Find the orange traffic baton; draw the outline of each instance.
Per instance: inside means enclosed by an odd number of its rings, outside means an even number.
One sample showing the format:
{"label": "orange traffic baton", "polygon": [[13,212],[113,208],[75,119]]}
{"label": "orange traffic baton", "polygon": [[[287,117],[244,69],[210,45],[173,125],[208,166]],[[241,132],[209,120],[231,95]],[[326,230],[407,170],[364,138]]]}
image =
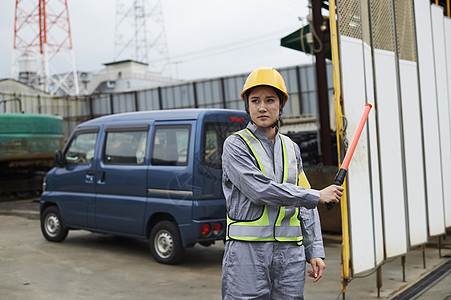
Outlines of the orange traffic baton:
{"label": "orange traffic baton", "polygon": [[[371,104],[366,104],[364,111],[355,132],[350,145],[343,161],[341,167],[335,177],[334,181],[334,185],[341,186],[343,183],[346,176],[349,164],[354,152],[362,131],[367,119],[372,106]],[[325,204],[330,211],[334,207],[335,203],[330,202]]]}

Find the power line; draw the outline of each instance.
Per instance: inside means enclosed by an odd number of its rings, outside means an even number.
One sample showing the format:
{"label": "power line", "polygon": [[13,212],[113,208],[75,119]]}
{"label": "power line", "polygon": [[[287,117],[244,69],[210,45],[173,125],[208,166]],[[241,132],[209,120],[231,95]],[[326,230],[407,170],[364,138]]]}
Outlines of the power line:
{"label": "power line", "polygon": [[[277,38],[281,38],[282,35],[290,31],[288,30],[293,30],[293,26],[288,28],[282,29],[262,35],[249,39],[237,41],[232,44],[221,45],[180,54],[171,56],[170,57],[173,63],[178,63],[195,60],[202,58],[214,56],[218,55],[223,53],[236,51],[251,47],[260,44],[265,43],[271,40],[275,40]],[[154,60],[154,63],[161,60]]]}

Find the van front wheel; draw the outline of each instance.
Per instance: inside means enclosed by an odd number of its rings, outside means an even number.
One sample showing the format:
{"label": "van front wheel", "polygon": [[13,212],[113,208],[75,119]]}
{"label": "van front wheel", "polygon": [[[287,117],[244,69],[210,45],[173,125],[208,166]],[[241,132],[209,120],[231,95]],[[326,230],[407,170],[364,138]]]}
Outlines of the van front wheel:
{"label": "van front wheel", "polygon": [[59,209],[55,206],[51,206],[46,208],[43,212],[41,216],[41,230],[44,236],[48,241],[57,242],[61,242],[66,238],[68,234],[68,230],[65,226],[62,219]]}
{"label": "van front wheel", "polygon": [[149,243],[151,252],[157,262],[168,264],[177,264],[181,259],[183,255],[184,249],[182,245],[180,236],[178,228],[173,222],[167,221],[161,221],[154,226],[151,232],[150,237]]}

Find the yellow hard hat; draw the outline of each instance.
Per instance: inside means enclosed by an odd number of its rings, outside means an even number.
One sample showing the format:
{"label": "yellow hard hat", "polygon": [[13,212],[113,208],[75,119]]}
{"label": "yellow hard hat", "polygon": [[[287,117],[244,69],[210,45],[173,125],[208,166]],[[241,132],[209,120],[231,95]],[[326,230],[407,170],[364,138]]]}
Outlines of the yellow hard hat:
{"label": "yellow hard hat", "polygon": [[242,90],[241,95],[242,100],[246,102],[245,96],[246,92],[250,89],[254,87],[263,85],[270,86],[278,90],[284,94],[285,98],[282,107],[284,107],[289,97],[287,91],[285,83],[283,78],[280,73],[276,70],[272,68],[266,68],[262,67],[257,69],[250,73],[250,74],[247,78]]}

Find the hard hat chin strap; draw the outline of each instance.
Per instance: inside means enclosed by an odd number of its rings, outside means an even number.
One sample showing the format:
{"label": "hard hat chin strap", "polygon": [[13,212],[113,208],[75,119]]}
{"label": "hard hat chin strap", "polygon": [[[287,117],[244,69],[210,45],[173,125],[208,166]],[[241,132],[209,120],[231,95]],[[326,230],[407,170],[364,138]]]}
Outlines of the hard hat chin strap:
{"label": "hard hat chin strap", "polygon": [[277,120],[272,126],[271,124],[271,128],[273,128],[278,127],[279,129],[279,122],[280,124],[282,112],[283,108],[280,108],[279,113],[279,115]]}

